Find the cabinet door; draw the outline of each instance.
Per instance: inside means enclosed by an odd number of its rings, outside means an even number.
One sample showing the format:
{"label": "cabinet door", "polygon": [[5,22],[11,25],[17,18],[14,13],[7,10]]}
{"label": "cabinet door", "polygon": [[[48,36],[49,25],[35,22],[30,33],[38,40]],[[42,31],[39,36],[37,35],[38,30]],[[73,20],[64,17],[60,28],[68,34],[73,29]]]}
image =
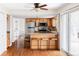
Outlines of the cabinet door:
{"label": "cabinet door", "polygon": [[56,44],[55,40],[49,40],[49,45],[53,45],[51,46],[55,45],[56,45]]}
{"label": "cabinet door", "polygon": [[52,22],[52,26],[55,27],[56,25],[56,19],[53,19]]}
{"label": "cabinet door", "polygon": [[35,40],[37,39],[33,40],[35,39],[31,40],[31,45],[36,45],[37,46],[39,44],[39,40]]}
{"label": "cabinet door", "polygon": [[40,44],[39,47],[40,45],[39,49],[48,49],[48,40],[40,40]]}
{"label": "cabinet door", "polygon": [[48,40],[41,40],[40,46],[41,45],[47,46],[48,44]]}
{"label": "cabinet door", "polygon": [[46,19],[45,17],[43,22],[46,22],[47,24],[48,20],[47,17]]}
{"label": "cabinet door", "polygon": [[39,49],[39,40],[35,39],[31,39],[31,49]]}
{"label": "cabinet door", "polygon": [[48,27],[52,27],[52,19],[48,19]]}
{"label": "cabinet door", "polygon": [[40,22],[44,22],[44,19],[42,18],[40,18]]}
{"label": "cabinet door", "polygon": [[56,41],[54,40],[49,40],[49,49],[56,49]]}

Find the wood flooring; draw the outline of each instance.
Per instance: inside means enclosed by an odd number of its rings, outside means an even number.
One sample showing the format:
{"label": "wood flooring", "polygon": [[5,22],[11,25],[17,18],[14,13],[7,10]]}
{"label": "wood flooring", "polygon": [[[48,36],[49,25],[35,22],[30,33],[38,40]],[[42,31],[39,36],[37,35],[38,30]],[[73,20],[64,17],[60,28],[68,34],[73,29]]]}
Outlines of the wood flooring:
{"label": "wood flooring", "polygon": [[8,47],[8,50],[4,52],[1,56],[65,56],[67,55],[63,52],[58,50],[35,50],[24,48],[18,48],[18,49],[14,47],[10,47],[9,49]]}

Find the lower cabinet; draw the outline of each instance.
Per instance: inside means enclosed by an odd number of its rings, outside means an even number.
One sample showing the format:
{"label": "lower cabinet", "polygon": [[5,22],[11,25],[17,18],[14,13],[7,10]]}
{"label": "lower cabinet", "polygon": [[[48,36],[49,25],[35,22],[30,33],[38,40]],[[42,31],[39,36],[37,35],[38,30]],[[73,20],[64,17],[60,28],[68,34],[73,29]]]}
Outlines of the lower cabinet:
{"label": "lower cabinet", "polygon": [[48,40],[40,40],[40,46],[47,46],[48,44]]}
{"label": "lower cabinet", "polygon": [[32,39],[30,45],[32,50],[33,49],[56,49],[56,42],[57,41],[53,40],[48,39],[50,40],[43,39],[45,40],[41,39]]}
{"label": "lower cabinet", "polygon": [[56,41],[54,40],[49,40],[49,44],[47,45],[49,45],[49,49],[56,49]]}
{"label": "lower cabinet", "polygon": [[57,45],[54,43],[56,43],[55,40],[49,40],[49,45],[53,45],[51,46],[55,45],[53,46]]}
{"label": "lower cabinet", "polygon": [[31,49],[39,49],[39,40],[35,39],[33,39],[29,42],[31,42],[30,45]]}
{"label": "lower cabinet", "polygon": [[36,45],[37,47],[39,44],[39,40],[35,39],[32,39],[31,41],[31,45],[34,46]]}
{"label": "lower cabinet", "polygon": [[39,49],[48,49],[48,40],[40,40]]}

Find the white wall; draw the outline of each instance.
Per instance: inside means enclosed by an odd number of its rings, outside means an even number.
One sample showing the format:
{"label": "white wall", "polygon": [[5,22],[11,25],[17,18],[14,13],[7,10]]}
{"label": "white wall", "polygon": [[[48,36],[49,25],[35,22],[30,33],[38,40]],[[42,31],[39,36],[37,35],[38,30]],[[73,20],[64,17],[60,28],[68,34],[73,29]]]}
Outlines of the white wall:
{"label": "white wall", "polygon": [[7,39],[6,35],[7,31],[7,25],[6,14],[0,12],[0,54],[4,52],[6,49],[7,43],[6,39],[7,41],[6,37]]}

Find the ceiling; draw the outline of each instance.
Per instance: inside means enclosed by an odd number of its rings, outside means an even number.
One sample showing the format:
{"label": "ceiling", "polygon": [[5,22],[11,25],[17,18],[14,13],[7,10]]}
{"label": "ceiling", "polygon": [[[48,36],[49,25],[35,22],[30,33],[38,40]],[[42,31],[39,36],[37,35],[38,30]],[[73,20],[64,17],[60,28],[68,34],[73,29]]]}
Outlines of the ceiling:
{"label": "ceiling", "polygon": [[14,15],[12,16],[18,17],[31,18],[38,18],[36,17],[43,18],[48,18],[53,17],[56,13],[56,9],[57,9],[65,4],[63,3],[40,3],[40,5],[47,4],[47,6],[45,8],[49,9],[47,10],[39,10],[37,13],[35,10],[31,10],[34,8],[34,3],[4,3],[0,4],[0,6],[1,6],[7,10],[8,10],[9,14]]}

